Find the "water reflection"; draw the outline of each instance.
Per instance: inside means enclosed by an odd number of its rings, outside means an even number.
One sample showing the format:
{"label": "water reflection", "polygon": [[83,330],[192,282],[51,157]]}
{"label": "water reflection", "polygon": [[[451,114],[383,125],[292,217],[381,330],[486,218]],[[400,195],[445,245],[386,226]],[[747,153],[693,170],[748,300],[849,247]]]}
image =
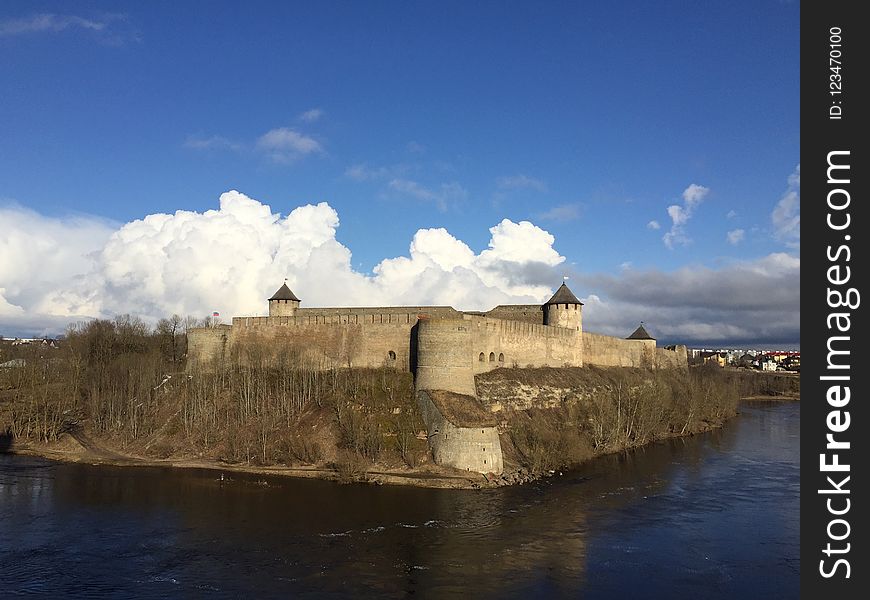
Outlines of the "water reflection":
{"label": "water reflection", "polygon": [[216,472],[64,465],[20,457],[0,456],[0,589],[61,595],[162,597],[166,595],[254,595],[314,593],[327,596],[372,594],[436,596],[470,594],[479,597],[625,596],[668,597],[700,592],[705,597],[772,591],[797,593],[799,409],[798,405],[746,406],[743,415],[721,431],[649,446],[635,452],[601,458],[566,476],[527,486],[479,492],[362,486],[340,486],[327,482],[260,477],[234,474],[222,482]]}

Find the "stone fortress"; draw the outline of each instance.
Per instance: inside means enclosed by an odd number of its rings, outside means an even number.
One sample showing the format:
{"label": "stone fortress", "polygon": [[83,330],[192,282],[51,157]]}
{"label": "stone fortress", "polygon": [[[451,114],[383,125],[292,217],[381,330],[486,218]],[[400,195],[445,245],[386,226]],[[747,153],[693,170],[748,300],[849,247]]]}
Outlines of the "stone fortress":
{"label": "stone fortress", "polygon": [[503,464],[496,422],[477,401],[474,375],[502,367],[580,367],[587,365],[610,367],[687,368],[686,346],[660,348],[642,325],[625,339],[582,331],[582,303],[564,283],[544,305],[500,305],[487,312],[463,312],[447,306],[337,308],[301,308],[301,302],[285,283],[269,300],[269,317],[232,317],[232,324],[193,329],[188,334],[188,356],[191,367],[227,357],[235,345],[258,341],[268,342],[273,349],[292,349],[303,362],[316,368],[353,367],[391,367],[414,373],[417,401],[428,430],[429,443],[436,463],[471,471],[500,474]]}

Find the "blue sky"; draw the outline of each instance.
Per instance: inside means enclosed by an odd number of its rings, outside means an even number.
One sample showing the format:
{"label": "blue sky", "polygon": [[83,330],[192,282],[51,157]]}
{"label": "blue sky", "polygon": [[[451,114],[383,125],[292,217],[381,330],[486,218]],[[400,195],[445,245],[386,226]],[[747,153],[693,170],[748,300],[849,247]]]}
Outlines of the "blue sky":
{"label": "blue sky", "polygon": [[[285,216],[300,205],[326,202],[340,218],[335,241],[352,252],[351,269],[365,278],[384,259],[408,255],[411,241],[420,229],[443,228],[477,254],[487,249],[497,223],[529,221],[555,238],[552,246],[564,260],[536,273],[526,284],[568,273],[580,297],[593,294],[618,307],[617,282],[656,273],[713,274],[775,262],[789,270],[774,275],[799,281],[799,235],[793,229],[799,214],[799,4],[786,2],[692,3],[429,3],[415,2],[234,3],[12,2],[0,4],[0,204],[29,216],[14,223],[103,221],[110,230],[150,214],[217,209],[220,194],[234,189]],[[7,311],[7,330],[50,314],[43,294],[6,282]],[[702,341],[799,343],[797,314],[786,325],[752,339],[750,326],[713,340],[663,321],[661,331]],[[755,313],[765,308],[752,304],[710,317],[711,324],[742,326],[737,309]],[[603,330],[628,326],[625,320],[601,310]],[[520,298],[530,291],[502,286],[503,295]],[[796,189],[797,209],[792,200],[774,217],[778,204]],[[104,267],[78,264],[85,280]],[[328,304],[328,289],[313,296]],[[531,254],[513,263],[537,263]],[[799,314],[799,300],[785,308]]]}

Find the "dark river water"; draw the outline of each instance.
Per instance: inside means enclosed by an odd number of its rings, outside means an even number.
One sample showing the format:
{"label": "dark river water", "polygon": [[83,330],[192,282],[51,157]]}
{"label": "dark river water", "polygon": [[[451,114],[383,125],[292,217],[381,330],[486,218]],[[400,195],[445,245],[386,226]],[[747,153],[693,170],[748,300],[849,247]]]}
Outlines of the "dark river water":
{"label": "dark river water", "polygon": [[799,404],[742,404],[740,416],[718,431],[596,460],[577,471],[530,485],[486,491],[434,490],[289,479],[234,475],[222,483],[215,472],[61,464],[34,458],[0,455],[0,596],[152,598],[177,597],[413,596],[417,597],[518,598],[582,597],[587,598],[787,598],[799,596]]}

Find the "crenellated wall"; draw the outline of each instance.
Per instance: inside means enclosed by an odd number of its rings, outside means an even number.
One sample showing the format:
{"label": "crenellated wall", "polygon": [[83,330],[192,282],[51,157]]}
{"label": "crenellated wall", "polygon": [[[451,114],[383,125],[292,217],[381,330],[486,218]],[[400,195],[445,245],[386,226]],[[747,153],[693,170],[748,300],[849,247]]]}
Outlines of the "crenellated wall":
{"label": "crenellated wall", "polygon": [[655,340],[629,340],[588,332],[582,332],[582,344],[584,360],[584,364],[599,366],[650,367],[654,366],[655,354]]}
{"label": "crenellated wall", "polygon": [[582,365],[582,348],[579,342],[580,333],[568,329],[521,321],[514,321],[466,315],[465,319],[469,323],[472,342],[472,360],[475,373],[485,372],[497,367],[510,366],[520,367],[535,366],[561,367],[565,365],[578,366]]}
{"label": "crenellated wall", "polygon": [[[203,364],[218,356],[225,356],[240,343],[263,343],[272,353],[293,352],[305,357],[314,367],[379,367],[384,365],[415,372],[424,379],[449,362],[451,368],[463,367],[476,374],[499,367],[553,367],[590,365],[603,366],[683,368],[687,365],[685,348],[672,350],[657,348],[655,340],[631,340],[533,322],[530,307],[521,305],[513,314],[520,319],[495,318],[477,313],[462,313],[450,307],[389,307],[300,309],[292,316],[260,317],[233,317],[231,326],[190,330],[189,335],[191,364]],[[424,329],[433,333],[419,340],[419,332]],[[512,314],[506,307],[496,307],[500,314]]]}
{"label": "crenellated wall", "polygon": [[353,322],[378,322],[387,319],[409,319],[414,320],[421,316],[432,318],[461,318],[463,313],[449,306],[403,306],[399,307],[334,307],[312,308],[301,308],[296,311],[296,316],[302,318],[315,317],[346,318],[357,319]]}
{"label": "crenellated wall", "polygon": [[686,346],[676,346],[675,350],[656,347],[656,341],[652,339],[639,340],[618,338],[584,331],[582,335],[583,365],[653,368],[688,368]]}
{"label": "crenellated wall", "polygon": [[484,316],[495,319],[501,319],[515,321],[520,321],[542,325],[544,322],[544,312],[540,305],[500,305],[482,314]]}

